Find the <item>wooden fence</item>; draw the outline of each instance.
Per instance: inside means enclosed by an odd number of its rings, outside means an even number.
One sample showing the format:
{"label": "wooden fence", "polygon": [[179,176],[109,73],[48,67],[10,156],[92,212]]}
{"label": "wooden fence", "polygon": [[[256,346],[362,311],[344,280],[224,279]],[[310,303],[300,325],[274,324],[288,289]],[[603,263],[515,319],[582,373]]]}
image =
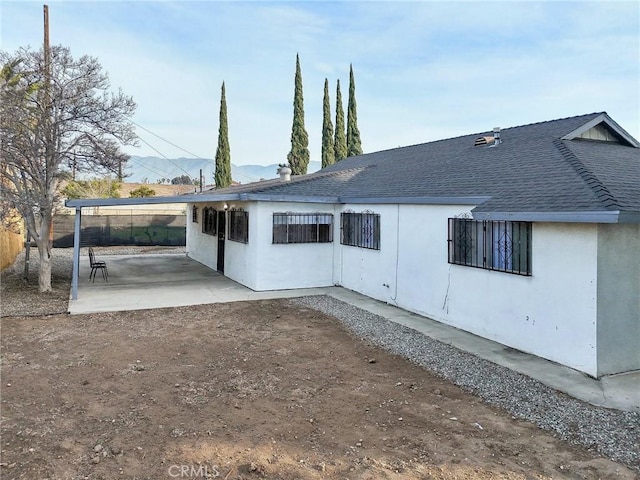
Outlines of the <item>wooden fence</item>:
{"label": "wooden fence", "polygon": [[24,234],[21,227],[18,232],[6,229],[0,225],[0,270],[3,270],[13,264],[17,256],[24,248]]}

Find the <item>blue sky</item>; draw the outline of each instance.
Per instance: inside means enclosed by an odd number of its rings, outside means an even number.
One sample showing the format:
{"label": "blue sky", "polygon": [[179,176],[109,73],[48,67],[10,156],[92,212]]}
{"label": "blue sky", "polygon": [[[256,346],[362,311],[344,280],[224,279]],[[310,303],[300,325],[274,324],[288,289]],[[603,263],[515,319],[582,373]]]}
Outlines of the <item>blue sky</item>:
{"label": "blue sky", "polygon": [[[366,2],[142,1],[49,1],[51,43],[68,46],[76,57],[87,54],[97,57],[109,75],[113,86],[132,96],[138,104],[135,122],[199,157],[214,158],[217,142],[220,89],[223,79],[226,83],[232,163],[266,165],[285,161],[290,145],[296,52],[300,54],[304,89],[305,115],[312,160],[320,161],[323,84],[329,78],[333,122],[335,118],[335,87],[339,78],[346,110],[349,64],[354,64],[359,126],[365,153],[466,134],[605,110],[629,133],[640,140],[640,4],[636,2]],[[1,49],[11,51],[26,45],[39,48],[43,35],[42,1],[1,1]],[[139,128],[138,136],[169,158],[191,156]],[[140,148],[126,148],[131,155],[159,155],[142,141]]]}

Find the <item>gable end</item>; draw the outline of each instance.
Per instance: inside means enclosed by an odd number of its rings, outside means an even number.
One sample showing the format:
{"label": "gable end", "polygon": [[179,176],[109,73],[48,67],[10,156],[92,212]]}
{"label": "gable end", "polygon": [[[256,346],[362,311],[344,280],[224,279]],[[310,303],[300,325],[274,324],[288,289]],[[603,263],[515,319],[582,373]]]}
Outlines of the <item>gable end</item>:
{"label": "gable end", "polygon": [[604,112],[595,118],[561,138],[563,140],[573,140],[577,139],[613,142],[638,148],[640,148],[640,143],[621,127]]}
{"label": "gable end", "polygon": [[625,143],[623,139],[617,134],[603,123],[601,123],[580,134],[577,138],[588,140],[592,140],[610,142],[621,143]]}

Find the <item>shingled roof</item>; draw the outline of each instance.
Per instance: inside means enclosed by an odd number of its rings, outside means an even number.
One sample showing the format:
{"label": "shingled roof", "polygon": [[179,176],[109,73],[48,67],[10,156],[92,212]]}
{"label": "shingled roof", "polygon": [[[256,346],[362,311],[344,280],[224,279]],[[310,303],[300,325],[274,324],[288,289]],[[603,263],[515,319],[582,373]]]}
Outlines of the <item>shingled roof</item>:
{"label": "shingled roof", "polygon": [[[493,133],[482,132],[459,137],[350,157],[316,173],[292,178],[289,182],[273,180],[210,192],[206,196],[235,197],[248,200],[307,201],[322,201],[334,203],[399,203],[468,204],[477,205],[472,211],[475,218],[536,220],[547,221],[640,222],[640,144],[621,128],[605,113],[601,112],[504,129],[500,130],[501,143],[473,146],[478,137],[492,137]],[[599,124],[615,141],[600,141],[583,138],[585,131]]]}

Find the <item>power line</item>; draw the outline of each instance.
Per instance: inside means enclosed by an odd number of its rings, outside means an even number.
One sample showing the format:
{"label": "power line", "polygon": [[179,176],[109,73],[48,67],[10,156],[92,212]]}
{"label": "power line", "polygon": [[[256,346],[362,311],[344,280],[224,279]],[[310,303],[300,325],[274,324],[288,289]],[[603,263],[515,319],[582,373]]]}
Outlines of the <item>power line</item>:
{"label": "power line", "polygon": [[161,156],[167,160],[179,169],[185,173],[191,178],[191,173],[186,170],[176,163],[171,159],[170,159],[146,141],[140,137],[138,137],[140,140],[152,149]]}
{"label": "power line", "polygon": [[191,152],[162,137],[159,135],[144,127],[138,123],[132,120],[128,120],[132,123],[137,126],[156,137],[165,142],[181,150],[195,158],[205,160],[215,164],[213,160],[202,157]]}
{"label": "power line", "polygon": [[[186,174],[191,178],[191,174],[166,156],[138,135],[136,137],[160,155]],[[182,150],[200,159],[207,160],[192,153],[187,151],[163,138],[134,121],[130,119],[126,119],[130,122],[173,146]],[[45,19],[45,36],[48,36],[48,7],[44,5]],[[152,169],[145,165],[141,166],[158,175],[164,176],[166,175]],[[61,73],[71,80],[70,75],[66,72]],[[47,48],[45,48],[45,56],[47,52]],[[49,41],[45,40],[45,44]]]}
{"label": "power line", "polygon": [[[134,121],[129,119],[130,122],[147,132],[161,140],[186,153],[199,160],[204,160],[211,163],[215,165],[215,161],[214,160],[199,156],[194,153],[189,151],[166,139]],[[243,177],[250,181],[254,181],[259,180],[259,178],[244,174],[236,171],[235,175]],[[161,155],[166,159],[171,161],[169,158],[161,154],[158,150],[153,147],[139,136],[136,137]]]}
{"label": "power line", "polygon": [[151,172],[161,176],[163,178],[165,178],[173,174],[170,172],[164,172],[164,173],[154,169],[146,165],[145,165],[137,159],[130,159],[130,161],[134,161],[135,162],[141,167]]}

